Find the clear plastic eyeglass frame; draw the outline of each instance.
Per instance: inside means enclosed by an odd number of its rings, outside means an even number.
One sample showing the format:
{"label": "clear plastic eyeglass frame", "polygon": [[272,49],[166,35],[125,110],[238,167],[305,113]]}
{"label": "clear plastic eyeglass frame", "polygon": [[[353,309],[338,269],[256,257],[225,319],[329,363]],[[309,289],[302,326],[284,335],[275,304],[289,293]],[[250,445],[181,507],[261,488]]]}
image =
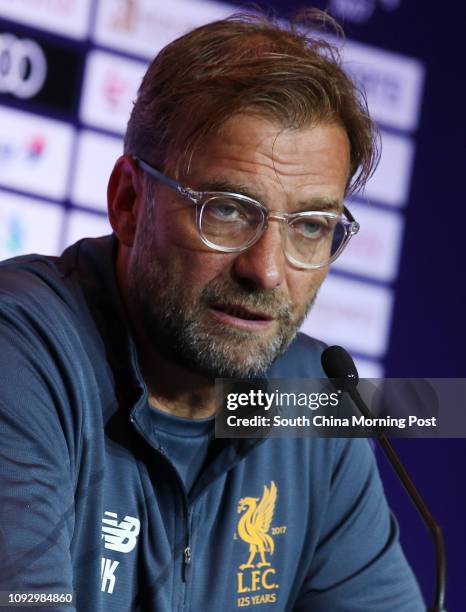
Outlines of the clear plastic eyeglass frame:
{"label": "clear plastic eyeglass frame", "polygon": [[[325,211],[307,211],[292,213],[271,211],[261,203],[247,196],[238,193],[226,192],[197,191],[182,185],[177,181],[165,175],[140,158],[133,156],[139,167],[152,177],[170,187],[191,201],[196,207],[197,230],[201,239],[205,245],[214,250],[221,252],[241,252],[246,250],[259,240],[267,228],[269,220],[275,220],[290,225],[295,219],[302,218],[325,217],[331,220],[342,223],[344,230],[344,236],[341,243],[335,252],[325,262],[316,264],[298,261],[285,250],[285,255],[290,263],[296,267],[304,269],[316,269],[324,267],[335,261],[347,245],[352,236],[358,233],[360,225],[345,206],[342,214]],[[204,207],[211,199],[220,196],[225,196],[253,206],[258,210],[261,221],[258,225],[257,230],[246,243],[236,246],[230,247],[216,244],[210,241],[205,235],[202,228],[202,222]]]}

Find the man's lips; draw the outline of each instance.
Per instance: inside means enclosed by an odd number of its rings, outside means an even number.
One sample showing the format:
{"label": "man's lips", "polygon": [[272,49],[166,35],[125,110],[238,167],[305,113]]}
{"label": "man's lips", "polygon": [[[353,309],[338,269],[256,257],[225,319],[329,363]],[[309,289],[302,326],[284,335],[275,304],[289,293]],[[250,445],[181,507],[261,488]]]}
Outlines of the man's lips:
{"label": "man's lips", "polygon": [[273,317],[263,311],[255,310],[249,308],[241,305],[233,304],[214,304],[211,308],[215,310],[220,311],[235,317],[248,320],[264,320],[269,321],[273,319]]}
{"label": "man's lips", "polygon": [[215,317],[225,323],[247,329],[268,328],[274,320],[272,316],[262,311],[250,309],[241,305],[221,304],[214,304],[209,308]]}

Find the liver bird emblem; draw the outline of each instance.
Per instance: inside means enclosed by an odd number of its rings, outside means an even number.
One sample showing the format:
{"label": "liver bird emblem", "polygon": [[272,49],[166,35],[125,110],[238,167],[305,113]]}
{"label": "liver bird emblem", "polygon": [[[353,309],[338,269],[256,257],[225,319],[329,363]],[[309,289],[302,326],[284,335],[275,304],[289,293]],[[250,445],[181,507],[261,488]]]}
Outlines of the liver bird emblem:
{"label": "liver bird emblem", "polygon": [[[242,570],[248,568],[270,566],[265,557],[266,552],[274,554],[274,542],[272,538],[268,533],[273,516],[277,495],[277,488],[273,480],[269,488],[264,484],[264,491],[259,503],[259,498],[247,497],[240,499],[238,506],[238,513],[244,512],[238,523],[238,533],[242,540],[249,544],[249,555],[248,562],[239,566]],[[258,553],[260,556],[260,561],[254,565],[253,561]]]}

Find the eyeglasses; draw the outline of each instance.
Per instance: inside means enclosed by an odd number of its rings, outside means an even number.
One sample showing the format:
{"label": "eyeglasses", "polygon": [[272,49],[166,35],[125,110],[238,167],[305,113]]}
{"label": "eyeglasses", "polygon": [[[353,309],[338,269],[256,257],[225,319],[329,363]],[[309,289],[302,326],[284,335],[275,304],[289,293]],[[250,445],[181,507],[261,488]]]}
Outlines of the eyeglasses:
{"label": "eyeglasses", "polygon": [[359,231],[360,227],[346,207],[342,214],[324,211],[308,211],[291,213],[270,211],[261,203],[245,195],[227,192],[209,191],[195,191],[166,176],[141,159],[134,157],[140,168],[154,178],[172,188],[191,201],[196,207],[197,228],[201,239],[205,245],[216,251],[238,253],[247,249],[257,242],[267,229],[269,220],[281,221],[285,256],[290,263],[296,267],[306,269],[314,269],[323,267],[334,261],[343,251],[351,237]]}

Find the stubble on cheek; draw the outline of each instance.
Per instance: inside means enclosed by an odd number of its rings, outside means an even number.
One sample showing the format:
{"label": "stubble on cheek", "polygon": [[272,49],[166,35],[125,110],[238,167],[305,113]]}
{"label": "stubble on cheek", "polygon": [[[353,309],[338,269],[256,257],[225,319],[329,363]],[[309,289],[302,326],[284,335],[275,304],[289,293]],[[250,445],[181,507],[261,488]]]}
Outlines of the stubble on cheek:
{"label": "stubble on cheek", "polygon": [[[278,290],[273,292],[243,286],[238,282],[231,279],[213,278],[202,289],[196,290],[196,283],[190,282],[183,267],[190,264],[181,259],[168,257],[161,261],[157,256],[154,234],[149,232],[150,222],[146,221],[141,233],[132,258],[128,281],[128,297],[133,317],[146,345],[166,358],[195,371],[214,377],[245,378],[262,375],[275,359],[283,353],[294,338],[314,299],[316,291],[314,283],[310,288],[307,301],[297,309],[290,299]],[[269,330],[253,332],[227,325],[215,319],[210,310],[211,306],[220,303],[236,305],[270,314],[274,320]]]}

